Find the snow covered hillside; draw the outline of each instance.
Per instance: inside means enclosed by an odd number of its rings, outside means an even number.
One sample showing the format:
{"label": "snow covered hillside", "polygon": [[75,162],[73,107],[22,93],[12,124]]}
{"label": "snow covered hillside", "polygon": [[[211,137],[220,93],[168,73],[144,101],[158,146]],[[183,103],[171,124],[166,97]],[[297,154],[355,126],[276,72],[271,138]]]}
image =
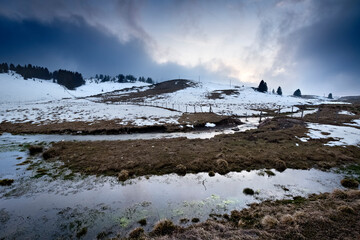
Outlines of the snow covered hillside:
{"label": "snow covered hillside", "polygon": [[126,88],[150,85],[142,82],[128,83],[117,83],[111,82],[97,83],[91,80],[86,80],[86,84],[77,88],[76,90],[69,90],[58,84],[51,81],[53,80],[31,79],[25,80],[21,75],[14,73],[0,73],[0,103],[22,102],[37,101],[44,101],[57,100],[65,98],[83,97],[116,90]]}
{"label": "snow covered hillside", "polygon": [[53,82],[48,80],[33,79],[24,80],[22,76],[16,74],[0,73],[0,102],[3,103],[19,102],[34,101],[51,100],[65,98],[71,96],[65,88]]}
{"label": "snow covered hillside", "polygon": [[[87,80],[85,85],[71,91],[51,81],[36,79],[24,80],[20,75],[12,73],[8,74],[0,74],[0,82],[1,86],[0,95],[0,122],[14,122],[19,123],[28,122],[40,124],[81,121],[90,123],[94,121],[113,120],[122,125],[147,125],[177,123],[180,116],[185,112],[210,112],[210,106],[213,112],[224,115],[234,115],[245,116],[257,115],[262,111],[281,109],[281,112],[290,112],[293,105],[300,104],[316,104],[325,103],[326,99],[306,99],[289,96],[280,96],[268,93],[259,93],[248,87],[230,87],[226,85],[211,83],[196,84],[185,80],[175,80],[157,85],[150,85],[142,82],[130,83],[116,83],[112,82],[98,83],[92,80]],[[85,97],[97,94],[102,94],[95,97]],[[298,109],[294,107],[294,112]],[[118,90],[112,93],[106,93]]]}

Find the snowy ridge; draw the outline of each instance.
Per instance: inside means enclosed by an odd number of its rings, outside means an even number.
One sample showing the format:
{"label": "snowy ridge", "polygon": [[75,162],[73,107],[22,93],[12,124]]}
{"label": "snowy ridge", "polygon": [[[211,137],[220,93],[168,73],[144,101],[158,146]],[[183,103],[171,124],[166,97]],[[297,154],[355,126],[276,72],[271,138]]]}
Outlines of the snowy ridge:
{"label": "snowy ridge", "polygon": [[59,99],[66,98],[83,97],[116,90],[133,87],[145,86],[150,85],[142,82],[128,83],[122,83],[106,82],[96,83],[95,81],[87,80],[85,85],[79,87],[75,90],[69,90],[62,86],[49,80],[37,79],[29,79],[25,80],[21,75],[12,72],[10,73],[0,73],[0,102],[2,103],[40,101],[61,100]]}

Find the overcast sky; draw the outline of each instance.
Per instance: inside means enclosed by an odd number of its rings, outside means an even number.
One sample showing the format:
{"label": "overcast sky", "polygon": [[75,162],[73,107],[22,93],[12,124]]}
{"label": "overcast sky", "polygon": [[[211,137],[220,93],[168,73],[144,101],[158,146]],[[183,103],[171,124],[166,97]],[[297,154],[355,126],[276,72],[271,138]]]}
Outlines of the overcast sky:
{"label": "overcast sky", "polygon": [[360,95],[360,0],[264,0],[208,1],[194,0],[188,1],[176,0],[120,1],[110,0],[104,1],[84,0],[0,0],[0,62],[40,65],[53,70],[60,68],[81,72],[86,78],[99,73],[114,75],[119,73],[149,76],[159,81],[181,77],[195,80],[210,81],[228,82],[257,86],[261,79],[265,80],[271,89],[281,86],[286,94],[291,94],[299,87],[304,94],[327,95],[330,91],[335,95]]}

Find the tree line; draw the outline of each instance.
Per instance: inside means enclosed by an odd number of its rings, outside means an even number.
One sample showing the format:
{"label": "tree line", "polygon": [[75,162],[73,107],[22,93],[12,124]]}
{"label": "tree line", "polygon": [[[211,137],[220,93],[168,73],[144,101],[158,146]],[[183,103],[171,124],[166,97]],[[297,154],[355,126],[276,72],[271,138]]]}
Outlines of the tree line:
{"label": "tree line", "polygon": [[53,81],[71,90],[76,88],[86,83],[80,73],[61,69],[57,70],[58,71],[51,72],[46,68],[37,66],[33,66],[30,64],[22,66],[20,65],[15,66],[13,63],[9,65],[6,63],[2,63],[0,66],[0,73],[9,73],[9,71],[13,71],[20,75],[25,79],[36,78],[40,79],[49,80],[53,79]]}
{"label": "tree line", "polygon": [[152,84],[154,83],[153,79],[149,77],[146,78],[142,76],[138,78],[130,74],[127,75],[119,74],[117,76],[113,77],[109,76],[110,75],[96,74],[95,78],[101,82],[109,82],[109,81],[113,82],[124,83],[133,83],[137,81],[143,82],[147,83]]}
{"label": "tree line", "polygon": [[[263,80],[261,80],[258,87],[253,89],[255,89],[257,91],[264,93],[268,92],[268,88],[267,83]],[[300,89],[298,89],[294,91],[293,96],[300,97],[302,97],[302,94]],[[279,86],[276,92],[276,94],[281,96],[282,94],[282,88]],[[329,93],[328,96],[329,99],[333,99],[332,93]],[[272,93],[275,94],[275,90],[273,88]]]}
{"label": "tree line", "polygon": [[[25,79],[36,78],[40,79],[49,80],[53,79],[54,82],[59,84],[71,90],[73,90],[81,85],[85,84],[85,81],[80,73],[61,69],[51,72],[47,68],[36,66],[29,64],[23,66],[19,65],[15,66],[14,64],[0,63],[0,73],[9,73],[9,71],[13,71],[20,75]],[[138,81],[147,83],[152,84],[154,83],[153,79],[149,77],[146,78],[142,76],[138,78],[130,74],[126,75],[120,74],[114,77],[108,76],[110,75],[96,74],[96,79],[101,82],[107,82],[109,81],[123,83],[131,82],[132,83]]]}

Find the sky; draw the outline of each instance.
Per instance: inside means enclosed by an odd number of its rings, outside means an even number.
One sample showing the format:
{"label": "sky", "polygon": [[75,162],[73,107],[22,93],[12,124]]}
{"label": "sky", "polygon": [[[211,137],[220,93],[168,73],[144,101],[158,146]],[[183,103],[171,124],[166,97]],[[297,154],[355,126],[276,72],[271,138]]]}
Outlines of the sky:
{"label": "sky", "polygon": [[360,95],[360,1],[356,0],[181,0],[110,0],[104,1],[86,0],[0,0],[0,62],[19,64],[31,64],[47,67],[52,71],[60,68],[81,72],[85,78],[100,74],[116,75],[120,73],[151,77],[157,81],[161,81],[178,78],[184,78],[203,82],[212,81],[235,85],[257,86],[261,79],[265,80],[271,90],[281,86],[285,94],[291,94],[299,87],[303,94],[327,95],[330,91],[334,95]]}

